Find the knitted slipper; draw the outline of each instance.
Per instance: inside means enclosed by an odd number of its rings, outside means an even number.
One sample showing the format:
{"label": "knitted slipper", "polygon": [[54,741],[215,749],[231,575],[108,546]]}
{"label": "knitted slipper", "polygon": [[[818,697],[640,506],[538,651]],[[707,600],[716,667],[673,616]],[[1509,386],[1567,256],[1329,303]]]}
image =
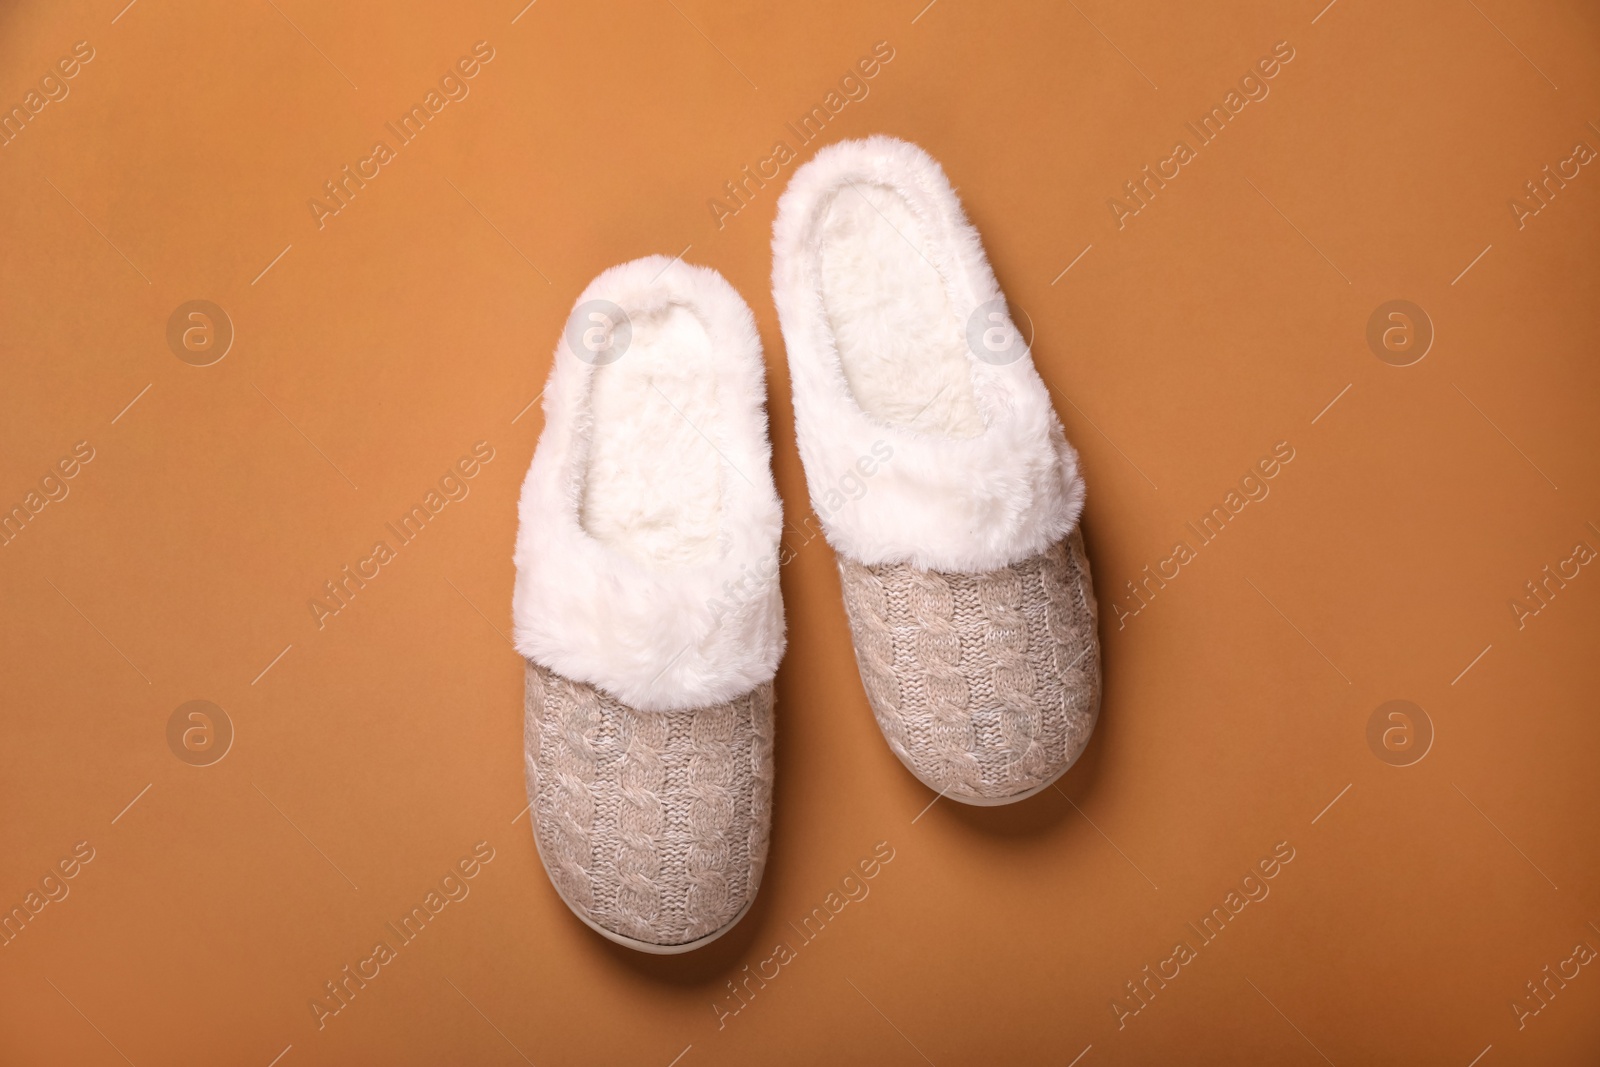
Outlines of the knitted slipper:
{"label": "knitted slipper", "polygon": [[559,895],[578,917],[608,939],[651,953],[677,953],[699,947],[726,932],[750,907],[760,884],[768,847],[773,766],[773,678],[785,644],[778,574],[781,510],[771,476],[761,346],[751,311],[722,275],[656,255],[611,268],[592,281],[572,311],[543,395],[546,423],[521,492],[514,613],[517,647],[527,660],[525,716],[527,781],[537,850]]}
{"label": "knitted slipper", "polygon": [[780,201],[774,236],[774,290],[792,377],[798,444],[814,509],[837,556],[856,655],[870,704],[892,750],[916,777],[941,794],[971,804],[1003,804],[1037,793],[1063,774],[1082,753],[1098,716],[1101,679],[1095,601],[1077,522],[1085,495],[1078,464],[971,225],[940,166],[922,148],[878,135],[825,147],[794,175]]}

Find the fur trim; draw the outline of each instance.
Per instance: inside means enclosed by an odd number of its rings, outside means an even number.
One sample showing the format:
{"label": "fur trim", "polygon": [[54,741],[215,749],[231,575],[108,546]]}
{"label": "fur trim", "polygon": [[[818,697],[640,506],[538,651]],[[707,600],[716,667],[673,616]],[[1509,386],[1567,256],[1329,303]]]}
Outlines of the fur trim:
{"label": "fur trim", "polygon": [[[868,565],[905,562],[928,569],[971,573],[1006,566],[1042,552],[1075,528],[1085,497],[1078,462],[1010,315],[978,237],[939,164],[919,147],[887,136],[828,145],[796,172],[780,200],[773,238],[773,283],[792,380],[798,442],[811,497],[831,546]],[[999,358],[977,356],[985,328],[1016,346]],[[855,500],[842,500],[836,488],[845,476],[866,487]],[[886,451],[893,455],[882,463],[861,463]]]}
{"label": "fur trim", "polygon": [[[761,343],[750,309],[716,271],[653,256],[612,267],[594,280],[579,298],[558,345],[543,398],[546,423],[521,491],[513,610],[517,648],[525,657],[566,677],[593,685],[641,711],[679,710],[726,702],[773,678],[786,643],[777,568],[782,515],[771,474]],[[613,362],[584,350],[580,339],[620,338],[630,336]],[[593,316],[593,301],[608,301],[623,311],[627,325],[604,334],[605,318]]]}

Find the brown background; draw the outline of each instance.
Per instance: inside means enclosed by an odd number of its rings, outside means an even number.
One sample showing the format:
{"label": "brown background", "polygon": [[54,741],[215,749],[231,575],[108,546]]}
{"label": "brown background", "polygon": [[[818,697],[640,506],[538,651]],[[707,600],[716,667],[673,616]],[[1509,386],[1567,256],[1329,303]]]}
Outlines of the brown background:
{"label": "brown background", "polygon": [[[1182,5],[716,4],[705,0],[367,5],[98,1],[9,5],[0,16],[0,101],[15,103],[80,39],[97,55],[0,155],[5,389],[0,390],[0,503],[9,509],[80,439],[96,456],[1,554],[0,904],[9,910],[81,839],[96,855],[0,956],[0,1059],[7,1063],[144,1064],[735,1063],[1594,1063],[1600,1048],[1600,967],[1588,966],[1519,1030],[1511,1001],[1582,942],[1600,948],[1596,691],[1600,574],[1591,564],[1519,631],[1509,600],[1581,540],[1600,549],[1599,173],[1592,163],[1519,231],[1507,201],[1581,139],[1600,148],[1600,17],[1590,4],[1493,0]],[[769,233],[781,178],[719,229],[706,205],[881,40],[895,55],[823,139],[887,132],[921,143],[947,167],[1035,344],[1091,487],[1085,529],[1103,615],[1105,702],[1098,734],[1060,788],[1002,810],[934,804],[881,742],[855,673],[830,549],[813,540],[783,572],[791,644],[779,677],[778,776],[772,858],[757,906],[730,936],[685,958],[646,958],[600,940],[567,913],[539,866],[523,810],[521,663],[507,644],[517,489],[543,422],[535,405],[567,308],[601,268],[654,251],[717,267],[748,298],[767,344],[776,475],[791,522],[807,516],[780,335],[769,296]],[[496,450],[470,491],[319,631],[306,603],[479,439]],[[1120,232],[1105,203],[1281,39],[1297,51],[1270,89]],[[479,39],[496,49],[470,90],[319,231],[306,204]],[[481,839],[496,851],[471,888],[319,1032],[308,1003]],[[1122,630],[1110,604],[1278,441],[1295,461]],[[1282,840],[1296,857],[1222,935],[1121,1029],[1110,1003]],[[882,840],[896,858],[741,1014],[719,1029],[715,1002]],[[238,332],[227,358],[202,369],[179,361],[164,340],[168,315],[192,298],[218,302]],[[1438,334],[1425,360],[1403,369],[1379,361],[1364,340],[1373,309],[1399,297],[1424,307]],[[1367,719],[1390,698],[1420,704],[1437,733],[1422,762],[1395,768],[1367,747]],[[168,750],[167,719],[191,698],[222,706],[237,734],[221,762],[194,768]]]}

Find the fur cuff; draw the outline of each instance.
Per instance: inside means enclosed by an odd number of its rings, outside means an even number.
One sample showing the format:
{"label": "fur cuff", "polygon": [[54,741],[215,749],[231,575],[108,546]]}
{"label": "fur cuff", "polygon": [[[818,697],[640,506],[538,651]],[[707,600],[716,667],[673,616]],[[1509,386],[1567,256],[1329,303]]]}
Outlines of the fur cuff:
{"label": "fur cuff", "polygon": [[654,255],[606,270],[580,296],[558,345],[543,398],[546,423],[521,491],[513,610],[517,648],[525,657],[568,678],[589,683],[641,711],[683,710],[731,701],[772,678],[785,646],[778,572],[781,509],[771,477],[761,344],[750,310],[721,274]]}
{"label": "fur cuff", "polygon": [[[773,241],[773,283],[792,379],[798,443],[811,496],[830,544],[842,554],[869,565],[905,562],[927,569],[970,573],[996,569],[1039,554],[1074,529],[1085,498],[1077,460],[1009,312],[980,242],[940,165],[921,148],[892,138],[876,136],[827,146],[795,174],[780,200]],[[873,467],[857,499],[838,505],[838,484]]]}

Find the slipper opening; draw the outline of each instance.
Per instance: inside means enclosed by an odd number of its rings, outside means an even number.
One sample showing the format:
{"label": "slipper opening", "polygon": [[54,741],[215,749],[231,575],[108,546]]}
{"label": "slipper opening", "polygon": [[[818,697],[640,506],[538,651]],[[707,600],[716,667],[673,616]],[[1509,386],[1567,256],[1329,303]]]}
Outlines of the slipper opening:
{"label": "slipper opening", "polygon": [[824,312],[832,329],[841,369],[858,408],[890,426],[958,439],[976,437],[985,430],[973,386],[965,334],[950,301],[945,282],[933,265],[934,256],[926,229],[902,194],[891,185],[852,180],[839,187],[821,210],[816,265]]}
{"label": "slipper opening", "polygon": [[651,309],[629,311],[631,339],[625,353],[615,361],[594,367],[588,400],[589,444],[578,521],[587,534],[608,547],[649,565],[682,566],[703,564],[716,559],[722,503],[721,461],[710,437],[719,425],[717,382],[710,337],[700,317],[682,304],[668,303]]}

